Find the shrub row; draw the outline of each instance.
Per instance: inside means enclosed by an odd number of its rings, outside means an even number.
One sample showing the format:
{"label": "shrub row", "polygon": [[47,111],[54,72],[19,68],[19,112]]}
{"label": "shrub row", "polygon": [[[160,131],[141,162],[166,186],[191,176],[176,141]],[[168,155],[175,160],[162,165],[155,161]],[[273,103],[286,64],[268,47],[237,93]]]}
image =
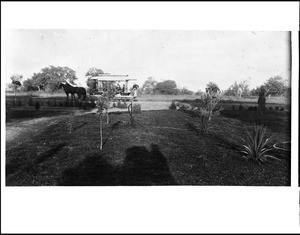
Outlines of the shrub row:
{"label": "shrub row", "polygon": [[[265,110],[267,110],[274,111],[272,110],[280,111],[284,111],[284,107],[274,106],[276,107],[270,106],[265,108],[267,109]],[[246,107],[240,104],[238,107],[239,110],[247,109],[248,110],[256,110],[259,108],[256,106],[250,106],[246,108]],[[235,110],[236,108],[236,106],[234,105],[232,105],[232,110]]]}

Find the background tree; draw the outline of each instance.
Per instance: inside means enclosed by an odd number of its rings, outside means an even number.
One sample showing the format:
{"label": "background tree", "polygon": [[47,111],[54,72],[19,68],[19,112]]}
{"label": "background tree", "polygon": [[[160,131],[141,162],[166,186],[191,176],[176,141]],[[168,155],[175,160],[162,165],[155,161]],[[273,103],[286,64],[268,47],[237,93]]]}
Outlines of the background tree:
{"label": "background tree", "polygon": [[33,80],[28,78],[29,79],[26,79],[23,83],[23,87],[22,87],[24,91],[37,91],[39,90],[38,86],[34,85]]}
{"label": "background tree", "polygon": [[219,93],[220,91],[220,90],[217,84],[213,82],[209,82],[207,85],[206,89],[205,87],[206,93],[210,94],[215,93]]}
{"label": "background tree", "polygon": [[232,85],[225,91],[224,95],[229,96],[237,96],[242,97],[240,96],[245,96],[249,95],[250,92],[248,83],[245,79],[244,81],[237,82],[235,81],[233,85]]}
{"label": "background tree", "polygon": [[179,93],[179,89],[177,89],[177,86],[175,81],[171,80],[166,80],[162,82],[158,82],[155,88],[155,93],[163,94],[174,95],[178,94]]}
{"label": "background tree", "polygon": [[15,101],[14,101],[16,105],[16,91],[19,90],[17,89],[21,87],[21,81],[23,78],[23,76],[19,74],[13,74],[10,78],[12,82],[11,83],[10,85],[9,83],[9,87],[12,88],[15,94]]}
{"label": "background tree", "polygon": [[199,91],[198,89],[196,93],[195,91],[195,95],[200,96],[206,93],[204,92],[199,89]]}
{"label": "background tree", "polygon": [[182,90],[181,88],[179,93],[183,95],[192,95],[194,92],[190,90],[185,87],[182,88]]}
{"label": "background tree", "polygon": [[251,96],[258,96],[260,91],[263,86],[256,86],[258,87],[254,88],[249,92]]}
{"label": "background tree", "polygon": [[13,89],[15,91],[19,88],[20,88],[22,84],[21,85],[22,78],[23,80],[23,75],[17,74],[13,74],[10,78],[11,80],[11,84],[9,84],[9,87]]}
{"label": "background tree", "polygon": [[34,74],[31,79],[32,79],[32,84],[39,87],[39,89],[49,91],[56,91],[58,88],[59,83],[67,81],[74,85],[74,81],[77,80],[76,73],[75,71],[68,67],[62,67],[58,66],[58,67],[54,66],[50,66],[48,67],[42,68],[40,72],[38,73],[34,73]]}
{"label": "background tree", "polygon": [[93,77],[98,76],[102,74],[104,74],[103,70],[102,70],[98,68],[92,67],[93,68],[89,68],[85,75],[85,76],[89,77]]}
{"label": "background tree", "polygon": [[157,81],[152,77],[148,77],[146,81],[144,83],[142,87],[142,92],[145,94],[153,94],[156,86],[157,85]]}
{"label": "background tree", "polygon": [[284,94],[285,90],[287,89],[286,84],[286,82],[279,76],[275,76],[270,78],[264,83],[265,90],[266,89],[268,94],[271,95],[280,95]]}

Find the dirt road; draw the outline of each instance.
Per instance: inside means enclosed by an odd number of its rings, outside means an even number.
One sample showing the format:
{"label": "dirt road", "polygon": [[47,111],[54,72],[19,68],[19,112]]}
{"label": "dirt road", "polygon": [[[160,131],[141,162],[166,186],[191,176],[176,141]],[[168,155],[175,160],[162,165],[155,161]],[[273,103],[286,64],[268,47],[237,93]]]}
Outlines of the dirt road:
{"label": "dirt road", "polygon": [[[6,123],[6,149],[10,149],[8,148],[13,147],[30,140],[32,136],[36,135],[43,130],[48,127],[68,117],[68,115],[60,115],[52,117],[44,117],[27,120],[20,120]],[[142,101],[138,101],[133,104],[141,104],[141,108],[143,111],[154,110],[164,110],[169,108],[170,102],[158,102]],[[85,115],[91,113],[96,113],[98,110],[94,109],[90,111],[76,110],[74,113],[75,116],[81,115]],[[112,108],[109,112],[114,112],[118,111],[127,112],[127,109]]]}

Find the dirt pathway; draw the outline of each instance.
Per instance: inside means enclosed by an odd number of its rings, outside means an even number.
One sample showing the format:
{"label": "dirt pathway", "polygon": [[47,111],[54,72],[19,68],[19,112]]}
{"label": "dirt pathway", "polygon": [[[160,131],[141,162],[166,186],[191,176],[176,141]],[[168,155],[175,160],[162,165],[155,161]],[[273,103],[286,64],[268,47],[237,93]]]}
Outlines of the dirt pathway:
{"label": "dirt pathway", "polygon": [[[46,128],[57,123],[62,120],[68,117],[70,115],[64,114],[60,115],[59,115],[51,117],[45,117],[23,120],[14,121],[9,123],[6,123],[6,150],[12,147],[15,147],[21,144],[30,140],[31,140],[31,137],[36,135],[42,131]],[[79,110],[75,110],[74,113],[75,116],[84,115],[90,112],[84,112]]]}
{"label": "dirt pathway", "polygon": [[[68,115],[64,114],[63,115],[59,115],[51,117],[45,117],[23,120],[14,121],[10,123],[6,123],[6,150],[12,147],[16,147],[18,145],[31,140],[31,137],[36,135],[48,127],[55,124],[60,121],[68,117]],[[170,102],[157,102],[141,101],[139,102],[134,102],[134,104],[140,104],[142,110],[146,111],[151,110],[164,110],[169,108]],[[90,110],[92,111],[75,110],[74,113],[75,116],[84,115],[92,113],[96,113],[96,109]],[[112,108],[109,112],[127,112],[127,109]]]}

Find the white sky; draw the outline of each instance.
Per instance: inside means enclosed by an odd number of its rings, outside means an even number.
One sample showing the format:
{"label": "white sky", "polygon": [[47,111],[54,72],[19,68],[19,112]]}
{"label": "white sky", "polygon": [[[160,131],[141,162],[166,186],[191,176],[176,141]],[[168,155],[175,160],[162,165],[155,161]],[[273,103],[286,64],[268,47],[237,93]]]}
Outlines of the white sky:
{"label": "white sky", "polygon": [[26,78],[31,77],[34,72],[39,72],[41,68],[51,65],[58,66],[67,66],[76,71],[79,85],[85,85],[85,72],[91,67],[97,67],[108,73],[115,74],[127,74],[132,78],[138,79],[137,83],[141,86],[146,79],[151,76],[158,81],[169,79],[175,80],[179,88],[186,87],[194,91],[199,89],[204,90],[207,83],[211,81],[217,83],[221,89],[227,89],[234,81],[249,80],[250,88],[256,87],[272,76],[279,75],[285,79],[289,78],[289,37],[286,31],[228,31],[154,30],[56,30],[21,29],[19,30],[9,30],[7,34],[7,51],[6,56],[7,82],[10,82],[9,76],[14,73],[22,74]]}

